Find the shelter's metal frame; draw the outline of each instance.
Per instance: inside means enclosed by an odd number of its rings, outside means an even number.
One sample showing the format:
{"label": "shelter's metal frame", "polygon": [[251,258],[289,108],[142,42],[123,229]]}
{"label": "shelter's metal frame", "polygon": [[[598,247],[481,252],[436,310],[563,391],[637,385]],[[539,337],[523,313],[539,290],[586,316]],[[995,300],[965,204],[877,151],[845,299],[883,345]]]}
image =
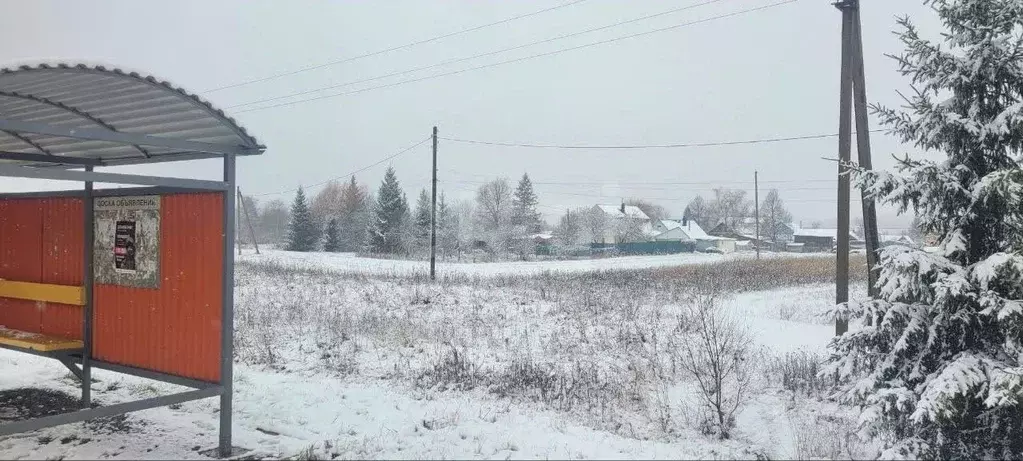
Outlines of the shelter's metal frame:
{"label": "shelter's metal frame", "polygon": [[[46,354],[14,347],[2,347],[57,359],[81,379],[82,410],[0,425],[1,436],[218,396],[220,400],[219,453],[227,457],[232,450],[233,312],[235,218],[236,156],[262,153],[265,149],[232,120],[196,96],[153,78],[102,67],[47,65],[0,70],[0,135],[0,176],[83,182],[84,268],[83,349]],[[98,194],[92,189],[95,182],[152,186],[179,191],[220,191],[223,195],[223,267],[220,383],[206,382],[133,367],[93,360],[93,239],[94,225],[93,200]],[[97,368],[190,387],[186,392],[92,408],[91,369]],[[96,167],[142,164],[212,158],[223,158],[223,180],[215,181],[92,171]],[[144,115],[148,125],[134,122],[136,115]],[[119,130],[114,124],[131,125],[135,130]],[[95,115],[102,111],[118,122]],[[173,110],[160,110],[166,104],[181,108]]]}

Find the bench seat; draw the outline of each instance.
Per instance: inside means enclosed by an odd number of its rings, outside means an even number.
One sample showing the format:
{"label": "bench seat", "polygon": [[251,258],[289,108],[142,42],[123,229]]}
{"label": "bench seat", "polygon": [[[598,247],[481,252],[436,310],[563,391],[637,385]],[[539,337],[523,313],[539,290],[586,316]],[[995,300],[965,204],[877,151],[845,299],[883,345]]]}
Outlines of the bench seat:
{"label": "bench seat", "polygon": [[79,306],[83,306],[85,303],[83,287],[15,281],[0,279],[0,297],[61,304]]}
{"label": "bench seat", "polygon": [[41,352],[50,352],[79,350],[83,348],[84,344],[81,340],[77,340],[15,330],[0,326],[0,345],[9,346],[15,348],[26,349]]}

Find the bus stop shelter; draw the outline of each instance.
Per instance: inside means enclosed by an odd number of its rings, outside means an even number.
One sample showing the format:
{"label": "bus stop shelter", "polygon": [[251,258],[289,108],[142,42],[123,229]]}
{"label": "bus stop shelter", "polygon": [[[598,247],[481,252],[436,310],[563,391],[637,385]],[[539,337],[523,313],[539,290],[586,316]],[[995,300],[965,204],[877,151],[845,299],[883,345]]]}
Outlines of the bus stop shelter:
{"label": "bus stop shelter", "polygon": [[[84,187],[73,190],[0,195],[0,347],[55,359],[55,366],[65,366],[81,380],[81,410],[2,424],[0,436],[212,397],[220,397],[219,455],[231,455],[232,391],[235,173],[237,156],[261,154],[266,148],[224,113],[194,95],[156,78],[102,67],[63,64],[0,69],[0,176],[82,182]],[[104,406],[93,407],[90,384],[93,367],[189,387],[185,392],[128,402],[105,402]],[[204,180],[95,171],[103,167],[222,158],[223,180]],[[135,186],[95,191],[95,182]],[[6,374],[19,370],[0,370],[0,383]]]}

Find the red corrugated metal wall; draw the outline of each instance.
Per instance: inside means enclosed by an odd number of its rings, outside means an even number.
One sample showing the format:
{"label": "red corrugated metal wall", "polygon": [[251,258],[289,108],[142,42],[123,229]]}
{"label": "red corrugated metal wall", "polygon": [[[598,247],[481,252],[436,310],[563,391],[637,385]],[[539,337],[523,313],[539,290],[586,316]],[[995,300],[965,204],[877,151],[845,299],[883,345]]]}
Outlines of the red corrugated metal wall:
{"label": "red corrugated metal wall", "polygon": [[[96,284],[94,290],[94,334],[93,357],[100,360],[207,381],[220,381],[221,292],[223,251],[222,196],[218,193],[164,194],[161,205],[160,264],[161,285],[158,290]],[[22,281],[73,285],[82,284],[82,202],[80,198],[0,198],[0,278]],[[0,298],[0,325],[20,330],[81,339],[82,309],[76,307]]]}
{"label": "red corrugated metal wall", "polygon": [[[42,202],[36,199],[15,199],[0,201],[0,278],[10,280],[40,282],[42,277],[42,259],[40,253],[42,246]],[[19,330],[34,332],[41,332],[41,314],[47,310],[46,304],[30,301],[0,298],[0,325]]]}

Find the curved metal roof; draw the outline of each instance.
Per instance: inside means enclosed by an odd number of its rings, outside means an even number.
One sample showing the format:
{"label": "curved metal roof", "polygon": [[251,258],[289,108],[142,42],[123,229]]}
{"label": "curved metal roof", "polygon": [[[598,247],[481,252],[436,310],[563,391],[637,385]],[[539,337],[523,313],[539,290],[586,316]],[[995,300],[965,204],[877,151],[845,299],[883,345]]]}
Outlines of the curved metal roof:
{"label": "curved metal roof", "polygon": [[232,119],[195,95],[151,76],[98,66],[58,64],[53,66],[45,64],[0,70],[0,161],[34,166],[55,165],[121,165],[215,157],[225,154],[248,155],[261,153],[265,148]]}

